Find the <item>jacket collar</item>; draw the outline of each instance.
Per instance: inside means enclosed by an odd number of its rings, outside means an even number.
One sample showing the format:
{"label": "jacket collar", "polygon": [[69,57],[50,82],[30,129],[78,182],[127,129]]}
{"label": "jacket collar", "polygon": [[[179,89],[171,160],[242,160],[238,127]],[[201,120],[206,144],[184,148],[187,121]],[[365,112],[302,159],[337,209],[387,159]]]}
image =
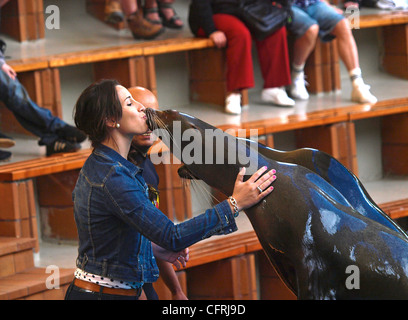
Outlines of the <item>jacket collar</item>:
{"label": "jacket collar", "polygon": [[138,173],[143,171],[143,169],[135,165],[126,159],[124,158],[117,152],[111,148],[105,145],[101,144],[99,144],[93,151],[95,154],[112,159],[114,162],[118,162],[129,170],[132,174],[132,175],[136,175]]}

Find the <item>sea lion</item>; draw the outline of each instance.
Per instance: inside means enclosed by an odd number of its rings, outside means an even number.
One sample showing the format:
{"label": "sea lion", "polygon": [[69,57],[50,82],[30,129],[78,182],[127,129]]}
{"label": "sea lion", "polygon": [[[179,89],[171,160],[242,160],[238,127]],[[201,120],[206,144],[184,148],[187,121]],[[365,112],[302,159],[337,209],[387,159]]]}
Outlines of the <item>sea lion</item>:
{"label": "sea lion", "polygon": [[[158,127],[171,134],[168,139],[162,139],[174,154],[178,155],[190,173],[227,195],[231,195],[235,179],[241,167],[248,164],[228,162],[229,158],[242,159],[249,158],[251,164],[256,163],[256,168],[263,166],[276,169],[277,179],[274,183],[275,190],[261,202],[245,211],[268,258],[286,285],[300,299],[408,299],[408,241],[404,232],[391,220],[384,219],[382,213],[376,209],[369,213],[372,217],[363,215],[365,210],[355,206],[335,187],[336,181],[329,182],[316,172],[302,165],[280,161],[263,155],[262,148],[254,153],[249,143],[222,132],[223,139],[219,140],[217,146],[209,142],[210,137],[204,133],[209,125],[204,125],[191,116],[173,110],[157,111],[148,109],[146,112],[150,129]],[[195,130],[201,148],[203,159],[192,162],[183,158],[183,151],[192,149],[189,140],[175,141],[174,129],[176,123],[182,134],[190,129]],[[215,159],[222,150],[224,163],[209,162],[208,152],[212,152]],[[325,174],[331,180],[329,170]],[[354,203],[365,202],[367,198]],[[286,159],[281,154],[281,161]],[[356,182],[354,178],[347,180]]]}

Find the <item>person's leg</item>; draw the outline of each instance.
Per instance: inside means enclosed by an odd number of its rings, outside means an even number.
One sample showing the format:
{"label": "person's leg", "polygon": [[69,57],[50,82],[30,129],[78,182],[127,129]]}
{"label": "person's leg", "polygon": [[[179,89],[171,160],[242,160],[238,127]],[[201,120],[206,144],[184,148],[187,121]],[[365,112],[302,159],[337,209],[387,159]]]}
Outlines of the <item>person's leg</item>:
{"label": "person's leg", "polygon": [[322,1],[310,6],[309,14],[318,21],[320,29],[319,34],[322,41],[330,41],[334,38],[337,38],[338,44],[339,56],[349,73],[353,88],[351,98],[352,101],[360,103],[374,103],[378,100],[370,93],[369,88],[364,82],[359,64],[358,51],[356,43],[347,19],[341,14],[335,11],[335,9]]}
{"label": "person's leg", "polygon": [[[227,38],[226,55],[226,68],[227,72],[226,76],[227,90],[228,92],[226,102],[225,110],[227,113],[238,114],[241,112],[241,97],[240,90],[254,87],[254,80],[252,56],[252,38],[249,31],[242,21],[232,15],[224,14],[214,14],[213,19],[217,30],[224,32]],[[203,30],[199,30],[197,36],[204,36]]]}
{"label": "person's leg", "polygon": [[23,127],[30,132],[41,138],[40,143],[45,144],[52,142],[58,138],[56,131],[66,125],[59,117],[54,117],[48,109],[42,108],[35,104],[30,98],[26,90],[17,79],[15,80],[11,79],[6,73],[1,70],[0,73],[0,99],[4,104],[13,114]]}
{"label": "person's leg", "polygon": [[332,32],[332,34],[336,37],[338,44],[339,55],[344,64],[346,68],[349,72],[354,69],[360,67],[359,64],[358,52],[356,43],[350,27],[347,19],[343,19],[337,23]]}
{"label": "person's leg", "polygon": [[138,12],[138,5],[136,0],[120,0],[121,6],[124,13],[126,17],[127,17],[136,12],[137,10]]}
{"label": "person's leg", "polygon": [[291,81],[290,76],[290,67],[289,63],[287,43],[286,28],[282,27],[274,33],[261,41],[255,40],[262,75],[264,80],[264,88],[271,88],[289,85]]}
{"label": "person's leg", "polygon": [[143,10],[145,19],[151,23],[160,25],[162,24],[161,21],[159,14],[158,5],[156,0],[145,0],[144,6]]}
{"label": "person's leg", "polygon": [[285,87],[291,83],[290,74],[290,67],[288,53],[286,32],[286,28],[282,27],[274,33],[262,41],[256,40],[257,51],[262,75],[264,82],[262,94],[262,99],[266,102],[270,102],[279,105],[285,105],[290,106],[294,105],[294,101],[287,96],[285,89]]}
{"label": "person's leg", "polygon": [[[47,154],[57,152],[74,151],[81,147],[75,142],[82,142],[87,137],[76,128],[69,125],[59,118],[52,115],[50,110],[40,107],[31,100],[26,90],[17,79],[13,80],[4,72],[0,69],[0,99],[4,104],[13,114],[21,125],[27,130],[40,138],[39,145],[45,145],[54,151],[47,150]],[[56,148],[55,143],[61,139],[67,140],[59,143]]]}
{"label": "person's leg", "polygon": [[154,24],[144,19],[143,14],[140,9],[137,0],[121,0],[122,9],[127,19],[128,25],[130,30],[132,34],[135,39],[153,39],[164,31],[164,28],[159,24]]}
{"label": "person's leg", "polygon": [[309,95],[306,89],[304,77],[304,67],[308,57],[309,57],[315,47],[319,31],[319,27],[316,20],[312,19],[304,10],[296,6],[292,6],[293,18],[293,22],[290,26],[290,30],[294,35],[295,37],[293,49],[292,70],[291,76],[292,82],[289,88],[289,93],[293,98],[297,99],[308,100]]}
{"label": "person's leg", "polygon": [[309,93],[307,92],[304,71],[305,64],[307,59],[315,48],[317,37],[318,37],[319,27],[317,24],[313,24],[305,33],[304,35],[298,38],[294,42],[292,69],[291,76],[292,82],[289,88],[289,92],[292,97],[296,99],[306,100],[309,99]]}
{"label": "person's leg", "polygon": [[177,29],[179,29],[183,27],[183,22],[177,14],[173,6],[174,0],[158,0],[159,12],[160,15],[162,19],[163,24],[167,27]]}

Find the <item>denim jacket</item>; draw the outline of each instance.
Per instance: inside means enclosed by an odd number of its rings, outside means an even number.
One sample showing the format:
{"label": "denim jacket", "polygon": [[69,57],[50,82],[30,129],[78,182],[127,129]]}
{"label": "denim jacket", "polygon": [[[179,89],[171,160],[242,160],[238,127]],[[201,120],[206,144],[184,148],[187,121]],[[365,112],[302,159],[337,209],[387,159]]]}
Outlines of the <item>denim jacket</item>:
{"label": "denim jacket", "polygon": [[146,184],[143,178],[141,169],[125,159],[114,150],[104,145],[99,145],[89,157],[81,170],[73,194],[75,221],[78,229],[79,243],[77,266],[87,272],[120,280],[134,282],[153,282],[157,280],[159,272],[153,254],[151,241],[168,250],[179,251],[201,240],[216,234],[227,234],[237,230],[236,224],[228,203],[224,201],[200,215],[179,224],[175,224],[151,203],[148,197]]}

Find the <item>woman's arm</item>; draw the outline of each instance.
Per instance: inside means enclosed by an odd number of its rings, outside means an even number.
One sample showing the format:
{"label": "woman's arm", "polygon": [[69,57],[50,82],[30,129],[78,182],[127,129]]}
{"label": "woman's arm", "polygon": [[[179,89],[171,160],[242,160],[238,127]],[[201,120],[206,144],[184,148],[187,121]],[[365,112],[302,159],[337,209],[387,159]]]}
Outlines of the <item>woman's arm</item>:
{"label": "woman's arm", "polygon": [[[117,167],[108,178],[105,185],[106,198],[112,202],[113,213],[151,241],[164,248],[171,251],[180,251],[199,241],[214,235],[228,234],[237,230],[236,224],[230,202],[226,200],[209,209],[204,213],[176,225],[164,214],[151,203],[147,196],[143,187],[136,177],[132,176],[128,170],[122,167]],[[238,174],[234,189],[233,196],[236,200],[240,210],[253,206],[272,191],[271,187],[267,188],[275,179],[272,170],[259,178],[261,174],[265,172],[266,168],[260,168],[251,178],[244,182],[243,177],[245,173],[243,170]],[[259,193],[257,186],[262,184],[263,193]]]}

